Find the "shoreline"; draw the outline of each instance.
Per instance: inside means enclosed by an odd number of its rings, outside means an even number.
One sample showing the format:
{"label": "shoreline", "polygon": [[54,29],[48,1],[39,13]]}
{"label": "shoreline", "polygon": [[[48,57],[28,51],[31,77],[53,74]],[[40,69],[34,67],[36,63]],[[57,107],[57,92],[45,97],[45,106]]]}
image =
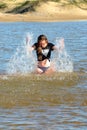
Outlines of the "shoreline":
{"label": "shoreline", "polygon": [[43,16],[39,16],[38,14],[38,16],[34,14],[33,15],[31,14],[24,15],[18,14],[0,14],[0,23],[3,22],[61,22],[76,21],[87,21],[87,18],[85,16],[81,16],[77,15],[79,16],[75,15],[71,16],[66,14],[62,15],[61,16],[60,18],[60,14],[54,15],[55,16],[48,15],[44,16],[43,14]]}

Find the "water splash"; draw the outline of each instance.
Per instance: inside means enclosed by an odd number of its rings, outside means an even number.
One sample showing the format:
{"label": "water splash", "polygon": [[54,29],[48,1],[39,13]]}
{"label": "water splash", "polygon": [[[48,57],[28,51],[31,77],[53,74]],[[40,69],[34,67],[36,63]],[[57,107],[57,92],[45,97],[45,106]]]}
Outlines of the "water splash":
{"label": "water splash", "polygon": [[[33,72],[36,68],[36,65],[37,63],[35,54],[31,51],[31,47],[33,43],[33,35],[29,33],[28,33],[25,39],[24,40],[23,45],[18,47],[16,50],[16,52],[11,58],[8,65],[7,72],[9,74],[21,73],[22,74],[29,73]],[[62,38],[56,38],[56,42],[55,44],[57,48],[57,50],[55,51],[53,51],[52,62],[54,65],[57,72],[72,72],[73,70],[73,63],[70,57],[67,53],[66,48],[65,50],[64,39]]]}
{"label": "water splash", "polygon": [[24,39],[23,45],[18,47],[16,50],[16,52],[11,58],[8,64],[7,71],[8,74],[14,74],[17,73],[15,74],[20,73],[22,74],[27,73],[32,73],[30,72],[34,71],[36,62],[36,60],[33,53],[32,52],[30,48],[32,43],[33,35],[28,33],[26,37],[26,39]]}
{"label": "water splash", "polygon": [[73,63],[71,58],[67,52],[65,48],[64,39],[62,38],[56,38],[56,43],[57,49],[54,54],[52,60],[53,63],[57,72],[73,72]]}

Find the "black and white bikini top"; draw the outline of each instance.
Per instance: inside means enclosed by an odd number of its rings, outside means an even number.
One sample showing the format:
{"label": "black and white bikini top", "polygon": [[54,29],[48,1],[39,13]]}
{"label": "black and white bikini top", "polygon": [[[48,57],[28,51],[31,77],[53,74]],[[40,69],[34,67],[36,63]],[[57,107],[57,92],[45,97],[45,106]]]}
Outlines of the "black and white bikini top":
{"label": "black and white bikini top", "polygon": [[49,42],[45,48],[43,48],[39,46],[38,47],[38,43],[36,43],[31,47],[34,47],[36,51],[37,56],[37,60],[40,61],[44,61],[42,60],[49,59],[50,61],[51,55],[51,51],[53,51],[53,49],[54,51],[53,46],[56,46],[54,44],[50,43]]}

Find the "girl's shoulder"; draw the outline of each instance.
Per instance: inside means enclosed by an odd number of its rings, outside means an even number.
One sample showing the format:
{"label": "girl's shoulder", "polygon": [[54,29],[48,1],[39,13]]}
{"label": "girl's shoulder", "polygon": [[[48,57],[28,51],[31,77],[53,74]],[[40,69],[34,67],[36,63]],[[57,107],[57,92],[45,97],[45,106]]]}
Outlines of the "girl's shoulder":
{"label": "girl's shoulder", "polygon": [[51,46],[56,46],[54,44],[49,42],[48,45]]}
{"label": "girl's shoulder", "polygon": [[35,44],[31,45],[37,47],[38,45],[38,43],[33,43]]}

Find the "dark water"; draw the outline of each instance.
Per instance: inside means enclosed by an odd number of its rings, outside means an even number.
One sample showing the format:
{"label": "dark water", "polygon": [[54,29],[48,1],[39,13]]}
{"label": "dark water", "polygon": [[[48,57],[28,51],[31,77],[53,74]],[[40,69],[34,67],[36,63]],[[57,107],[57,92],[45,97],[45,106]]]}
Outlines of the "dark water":
{"label": "dark water", "polygon": [[[87,71],[87,21],[83,22],[65,22],[43,23],[0,23],[0,130],[86,130],[87,128]],[[35,42],[38,35],[41,34],[46,34],[50,42],[56,43],[55,42],[56,37],[63,37],[65,40],[66,49],[69,55],[72,57],[74,66],[74,71],[70,73],[71,72],[63,73],[55,73],[51,75],[37,75],[33,74],[11,75],[7,75],[7,69],[8,63],[12,55],[16,52],[16,48],[23,45],[23,40],[27,32],[32,32],[33,36],[33,42]]]}

